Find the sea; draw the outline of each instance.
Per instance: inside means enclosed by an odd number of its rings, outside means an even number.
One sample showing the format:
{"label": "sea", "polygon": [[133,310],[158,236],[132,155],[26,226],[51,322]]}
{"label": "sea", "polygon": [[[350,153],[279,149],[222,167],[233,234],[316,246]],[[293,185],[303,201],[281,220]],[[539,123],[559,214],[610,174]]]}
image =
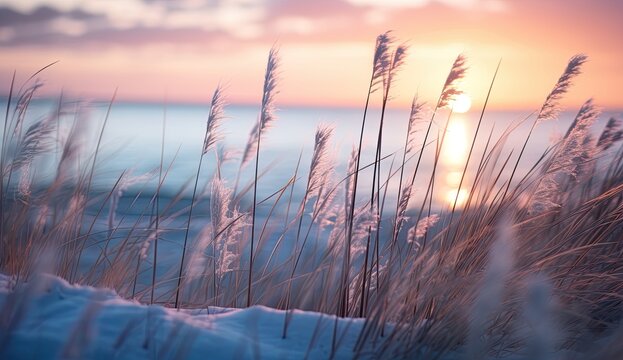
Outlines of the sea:
{"label": "sea", "polygon": [[[159,177],[163,179],[159,191],[161,210],[173,218],[161,247],[163,252],[159,261],[162,268],[174,268],[179,261],[180,247],[188,221],[186,216],[196,178],[197,190],[189,235],[192,244],[209,222],[210,183],[218,176],[239,196],[239,211],[247,212],[251,210],[255,159],[241,166],[240,159],[260,110],[257,105],[229,105],[225,107],[221,138],[215,150],[202,154],[209,104],[168,104],[117,102],[66,102],[63,107],[54,141],[46,155],[34,162],[30,174],[33,188],[45,189],[52,181],[63,144],[74,122],[82,122],[87,130],[83,135],[83,148],[79,160],[83,170],[95,165],[90,197],[92,201],[84,226],[94,225],[95,236],[87,247],[81,267],[86,271],[102,250],[98,245],[114,227],[118,238],[124,238],[123,229],[131,228],[142,218],[153,216],[153,200]],[[317,128],[323,124],[334,128],[329,152],[334,171],[326,179],[328,186],[343,187],[349,159],[359,140],[364,112],[362,108],[300,107],[281,106],[275,110],[275,120],[265,132],[261,142],[257,188],[258,207],[256,217],[257,226],[269,224],[268,242],[276,240],[285,218],[291,220],[304,196]],[[433,206],[435,211],[446,211],[454,205],[459,210],[477,170],[484,160],[499,167],[509,159],[500,179],[507,179],[536,117],[535,110],[489,111],[473,108],[469,112],[460,114],[442,110],[435,114],[415,178],[410,212],[418,211],[427,190],[435,168]],[[394,108],[390,106],[383,116],[382,146],[380,168],[385,215],[391,217],[397,197],[410,112],[408,108]],[[542,122],[534,128],[518,166],[514,181],[521,179],[545,153],[564,135],[575,116],[575,111],[562,111],[557,120]],[[379,108],[372,108],[366,113],[358,189],[358,203],[363,204],[370,199],[381,112]],[[432,111],[424,112],[413,133],[403,172],[403,185],[412,180]],[[57,100],[36,100],[27,109],[25,130],[29,124],[58,112]],[[622,111],[604,111],[591,130],[596,139],[610,117],[621,117]],[[105,203],[109,192],[123,176],[138,179],[116,189],[119,200],[115,206]],[[149,273],[141,274],[141,284],[149,284]],[[167,210],[166,205],[176,199],[176,205]],[[288,186],[295,179],[291,192]],[[202,166],[197,177],[200,158]],[[604,161],[612,161],[613,154]]]}

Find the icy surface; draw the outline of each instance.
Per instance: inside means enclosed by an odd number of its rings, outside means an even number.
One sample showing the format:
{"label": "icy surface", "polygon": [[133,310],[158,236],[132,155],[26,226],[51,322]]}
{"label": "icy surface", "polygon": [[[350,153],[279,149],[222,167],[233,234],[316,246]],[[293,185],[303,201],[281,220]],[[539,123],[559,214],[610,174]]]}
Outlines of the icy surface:
{"label": "icy surface", "polygon": [[[87,359],[247,359],[327,359],[331,357],[335,317],[316,313],[294,311],[287,338],[283,340],[282,335],[285,312],[259,306],[243,309],[224,309],[219,313],[213,309],[206,310],[178,311],[160,306],[147,306],[120,298],[114,291],[83,286],[73,286],[55,276],[41,276],[25,285],[14,286],[11,278],[0,275],[0,305],[2,326],[0,330],[0,359],[51,359],[64,358]],[[351,358],[355,355],[352,351],[364,321],[356,319],[337,319],[338,344],[334,358]]]}

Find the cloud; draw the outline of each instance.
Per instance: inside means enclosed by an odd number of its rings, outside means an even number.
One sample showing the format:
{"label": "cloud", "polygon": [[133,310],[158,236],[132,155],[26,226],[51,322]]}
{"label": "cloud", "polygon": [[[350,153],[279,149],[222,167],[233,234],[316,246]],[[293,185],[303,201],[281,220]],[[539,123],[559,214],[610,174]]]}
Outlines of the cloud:
{"label": "cloud", "polygon": [[[203,42],[207,39],[226,38],[233,40],[263,40],[270,41],[290,35],[309,39],[330,36],[335,40],[363,35],[353,29],[363,24],[367,25],[370,31],[382,31],[384,27],[392,25],[393,19],[400,14],[435,5],[460,10],[500,11],[504,9],[508,0],[278,0],[52,0],[3,0],[0,10],[0,46],[36,45],[41,46],[91,44],[120,44],[146,42],[186,42],[196,40]],[[182,34],[184,38],[174,39]]]}
{"label": "cloud", "polygon": [[4,7],[0,7],[0,27],[7,27],[19,25],[35,24],[52,20],[62,16],[77,20],[90,20],[98,16],[79,10],[73,10],[64,12],[52,7],[44,6],[40,7],[24,12],[19,11],[11,7],[6,6]]}
{"label": "cloud", "polygon": [[89,1],[75,0],[5,0],[0,10],[0,43],[16,45],[32,43],[44,43],[34,36],[39,33],[42,39],[52,39],[62,40],[62,36],[73,37],[81,36],[86,41],[96,38],[103,39],[102,32],[109,32],[112,39],[118,32],[137,30],[142,33],[151,30],[158,34],[168,31],[175,32],[180,30],[187,31],[194,29],[198,35],[214,32],[227,34],[233,38],[244,39],[252,39],[260,37],[263,33],[266,14],[264,0],[230,0],[212,1],[202,0],[162,1],[128,0]]}
{"label": "cloud", "polygon": [[437,3],[451,7],[462,9],[468,9],[490,11],[500,11],[505,10],[507,5],[504,0],[386,0],[382,1],[376,0],[345,0],[349,3],[355,6],[365,7],[384,8],[396,9],[415,8],[423,7]]}

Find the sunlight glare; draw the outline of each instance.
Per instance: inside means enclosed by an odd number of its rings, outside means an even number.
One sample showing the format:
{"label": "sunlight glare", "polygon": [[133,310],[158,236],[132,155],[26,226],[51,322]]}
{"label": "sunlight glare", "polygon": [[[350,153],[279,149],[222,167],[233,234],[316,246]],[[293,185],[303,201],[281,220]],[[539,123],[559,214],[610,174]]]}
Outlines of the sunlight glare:
{"label": "sunlight glare", "polygon": [[[468,193],[466,189],[461,189],[459,192],[458,189],[452,189],[447,192],[446,198],[447,202],[450,206],[453,206],[456,199],[456,208],[460,208],[464,206],[468,198]],[[458,198],[457,195],[457,190],[458,192]]]}
{"label": "sunlight glare", "polygon": [[443,147],[442,158],[443,163],[450,165],[462,165],[467,157],[468,144],[467,133],[467,126],[465,120],[461,117],[455,117],[448,123]]}
{"label": "sunlight glare", "polygon": [[463,93],[458,95],[457,95],[452,102],[452,111],[456,113],[465,113],[469,111],[471,107],[472,102],[470,96],[464,93]]}

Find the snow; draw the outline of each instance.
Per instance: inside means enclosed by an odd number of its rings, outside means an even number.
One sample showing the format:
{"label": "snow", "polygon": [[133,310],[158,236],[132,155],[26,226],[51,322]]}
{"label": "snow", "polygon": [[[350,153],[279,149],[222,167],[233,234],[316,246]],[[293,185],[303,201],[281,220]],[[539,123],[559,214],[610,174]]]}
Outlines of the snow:
{"label": "snow", "polygon": [[[62,279],[49,275],[40,275],[25,284],[14,285],[11,278],[0,274],[0,359],[48,359],[65,358],[88,359],[219,359],[242,358],[273,359],[327,359],[331,357],[335,317],[312,312],[294,311],[286,340],[281,337],[286,312],[255,305],[246,309],[226,309],[212,308],[179,311],[157,305],[144,305],[120,298],[113,290],[71,285]],[[362,319],[337,319],[337,347],[334,359],[354,358],[353,348],[364,323]]]}

